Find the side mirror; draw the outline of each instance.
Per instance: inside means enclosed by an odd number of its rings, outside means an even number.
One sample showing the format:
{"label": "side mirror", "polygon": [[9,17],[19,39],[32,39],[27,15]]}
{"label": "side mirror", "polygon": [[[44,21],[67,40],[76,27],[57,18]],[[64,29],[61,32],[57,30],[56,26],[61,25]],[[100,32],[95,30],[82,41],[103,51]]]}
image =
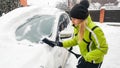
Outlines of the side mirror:
{"label": "side mirror", "polygon": [[67,39],[72,37],[74,35],[70,33],[66,33],[62,32],[60,34],[60,39]]}
{"label": "side mirror", "polygon": [[65,39],[72,38],[73,34],[73,30],[72,26],[68,25],[66,29],[65,27],[65,29],[61,31],[59,35],[60,39]]}
{"label": "side mirror", "polygon": [[60,32],[59,35],[60,39],[68,39],[73,37],[74,29],[72,25],[71,20],[70,22],[65,29]]}

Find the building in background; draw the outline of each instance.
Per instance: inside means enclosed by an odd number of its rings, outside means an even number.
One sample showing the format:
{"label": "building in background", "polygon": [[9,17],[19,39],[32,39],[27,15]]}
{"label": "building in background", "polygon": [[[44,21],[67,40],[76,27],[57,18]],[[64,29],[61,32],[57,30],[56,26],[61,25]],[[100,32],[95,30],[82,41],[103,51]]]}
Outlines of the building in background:
{"label": "building in background", "polygon": [[94,9],[94,10],[98,9],[98,10],[102,7],[104,6],[108,8],[105,9],[111,8],[109,9],[119,9],[118,6],[118,5],[120,2],[119,0],[89,0],[90,2],[90,9]]}
{"label": "building in background", "polygon": [[101,6],[104,6],[104,4],[111,3],[112,3],[116,4],[117,0],[91,0],[91,3],[97,3],[97,2],[101,4]]}
{"label": "building in background", "polygon": [[20,0],[21,7],[22,6],[27,6],[28,4],[27,5],[27,0]]}

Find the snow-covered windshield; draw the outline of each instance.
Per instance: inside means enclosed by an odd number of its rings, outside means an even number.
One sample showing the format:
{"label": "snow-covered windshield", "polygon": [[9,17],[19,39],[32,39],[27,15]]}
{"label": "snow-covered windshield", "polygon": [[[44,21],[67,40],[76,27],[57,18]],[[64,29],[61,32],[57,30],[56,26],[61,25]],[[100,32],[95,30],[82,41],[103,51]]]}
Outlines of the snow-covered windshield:
{"label": "snow-covered windshield", "polygon": [[16,37],[16,39],[19,41],[25,40],[25,39],[30,41],[31,42],[38,43],[39,42],[41,37],[45,35],[46,36],[47,36],[51,35],[52,31],[52,28],[54,24],[55,18],[54,16],[48,15],[42,15],[40,16],[36,15],[34,16],[26,21],[27,22],[17,28],[16,33],[15,31]]}

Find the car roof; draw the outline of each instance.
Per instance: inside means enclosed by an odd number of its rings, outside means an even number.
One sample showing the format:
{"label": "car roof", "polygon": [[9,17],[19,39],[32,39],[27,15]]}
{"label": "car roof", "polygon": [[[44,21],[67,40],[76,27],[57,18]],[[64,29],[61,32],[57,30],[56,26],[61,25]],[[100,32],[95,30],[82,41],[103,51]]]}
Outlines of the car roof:
{"label": "car roof", "polygon": [[53,8],[49,7],[51,8],[45,7],[47,8],[41,8],[41,9],[40,13],[41,12],[44,14],[49,14],[47,15],[51,14],[49,15],[55,15],[59,13],[63,13],[65,12],[61,10],[56,8]]}
{"label": "car roof", "polygon": [[56,22],[59,17],[58,14],[60,15],[61,13],[65,13],[65,12],[56,8],[49,8],[45,7],[47,8],[33,7],[21,7],[23,8],[18,8],[6,14],[0,18],[0,23],[1,23],[0,27],[0,31],[4,36],[5,32],[7,34],[5,36],[9,34],[7,33],[11,33],[8,35],[13,35],[13,31],[14,33],[15,31],[19,26],[23,24],[30,18],[38,14],[38,15],[41,14],[56,15],[57,19],[56,17]]}
{"label": "car roof", "polygon": [[[26,15],[35,14],[35,12],[37,16],[37,14],[42,15],[40,14],[45,15],[43,14],[48,15],[52,15],[57,16],[63,13],[64,13],[66,12],[59,9],[51,7],[46,7],[42,8],[44,7],[33,6],[29,6],[27,7],[21,7],[13,10],[9,12],[1,17],[0,18],[0,22],[6,22],[13,19],[17,17],[19,17],[23,15],[23,16]],[[7,18],[7,19],[6,20],[6,18]]]}

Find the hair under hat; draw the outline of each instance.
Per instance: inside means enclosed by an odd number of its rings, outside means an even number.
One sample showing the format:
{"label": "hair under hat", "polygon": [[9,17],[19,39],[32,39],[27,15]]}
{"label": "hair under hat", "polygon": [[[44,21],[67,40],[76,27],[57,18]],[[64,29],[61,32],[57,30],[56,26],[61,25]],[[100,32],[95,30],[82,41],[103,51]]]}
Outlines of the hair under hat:
{"label": "hair under hat", "polygon": [[83,19],[83,20],[87,18],[89,14],[88,11],[89,4],[88,0],[83,0],[78,4],[77,4],[71,9],[70,14],[71,17],[79,19]]}

